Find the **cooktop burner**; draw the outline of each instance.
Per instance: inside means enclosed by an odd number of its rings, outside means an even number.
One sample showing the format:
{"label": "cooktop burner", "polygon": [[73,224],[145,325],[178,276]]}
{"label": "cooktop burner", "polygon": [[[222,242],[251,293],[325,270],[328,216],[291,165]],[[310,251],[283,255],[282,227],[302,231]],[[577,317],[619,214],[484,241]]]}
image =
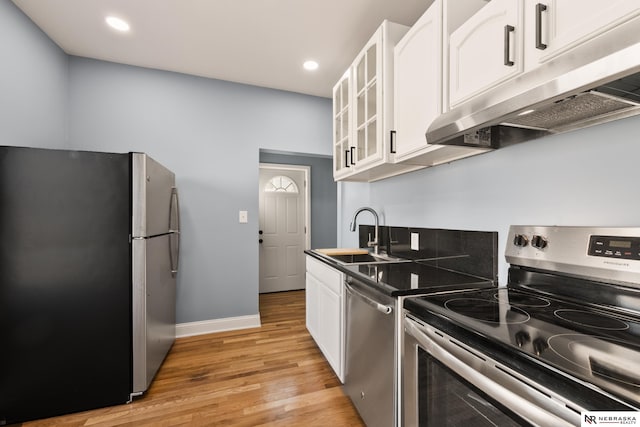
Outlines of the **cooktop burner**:
{"label": "cooktop burner", "polygon": [[[530,295],[518,294],[511,294],[513,295],[507,296],[509,303],[514,306],[523,307],[546,307],[551,304],[549,300],[544,298]],[[499,292],[493,295],[496,300],[500,300],[501,292],[503,293],[507,291],[505,290],[503,291],[497,291]],[[505,299],[504,295],[502,298]]]}
{"label": "cooktop burner", "polygon": [[635,359],[640,351],[640,345],[637,343],[604,337],[579,334],[559,334],[548,338],[549,350],[568,362],[575,365],[580,369],[624,386],[640,388],[640,377],[634,368],[634,364],[629,365],[628,361]]}
{"label": "cooktop burner", "polygon": [[582,326],[586,326],[590,328],[608,330],[624,330],[629,329],[629,324],[624,321],[590,311],[570,309],[557,309],[554,313],[556,317]]}
{"label": "cooktop burner", "polygon": [[[510,307],[506,304],[494,300],[475,298],[464,298],[450,298],[443,303],[445,308],[454,312],[483,322],[496,323],[506,322],[510,324],[523,323],[530,319],[529,313],[517,307]],[[501,312],[509,311],[509,316],[503,316]]]}

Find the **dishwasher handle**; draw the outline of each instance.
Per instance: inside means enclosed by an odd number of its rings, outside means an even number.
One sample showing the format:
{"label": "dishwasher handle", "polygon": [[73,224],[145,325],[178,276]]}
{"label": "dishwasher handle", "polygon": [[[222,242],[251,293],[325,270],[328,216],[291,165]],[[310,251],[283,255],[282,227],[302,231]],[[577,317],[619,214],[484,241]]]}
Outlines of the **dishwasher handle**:
{"label": "dishwasher handle", "polygon": [[345,281],[345,286],[349,292],[360,297],[364,302],[373,307],[380,312],[386,315],[393,313],[393,308],[390,306],[382,304],[378,302],[356,290]]}

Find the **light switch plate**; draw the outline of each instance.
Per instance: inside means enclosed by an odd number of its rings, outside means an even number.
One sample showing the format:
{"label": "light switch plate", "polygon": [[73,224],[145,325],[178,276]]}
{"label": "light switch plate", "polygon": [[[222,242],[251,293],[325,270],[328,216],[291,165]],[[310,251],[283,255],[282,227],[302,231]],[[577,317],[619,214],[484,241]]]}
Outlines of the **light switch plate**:
{"label": "light switch plate", "polygon": [[419,233],[413,233],[412,231],[411,235],[411,239],[410,246],[411,250],[419,251]]}
{"label": "light switch plate", "polygon": [[239,223],[248,223],[248,211],[239,211]]}

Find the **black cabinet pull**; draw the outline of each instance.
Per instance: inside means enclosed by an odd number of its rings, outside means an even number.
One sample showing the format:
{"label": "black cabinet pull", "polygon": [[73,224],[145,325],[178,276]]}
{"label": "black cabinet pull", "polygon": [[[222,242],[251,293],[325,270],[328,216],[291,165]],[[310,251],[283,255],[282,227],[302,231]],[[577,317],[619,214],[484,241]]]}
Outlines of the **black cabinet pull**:
{"label": "black cabinet pull", "polygon": [[355,147],[351,147],[350,149],[351,155],[351,165],[355,165],[356,164],[354,160],[355,156],[355,151],[354,153]]}
{"label": "black cabinet pull", "polygon": [[262,244],[263,243],[263,239],[259,239],[259,244]]}
{"label": "black cabinet pull", "polygon": [[536,48],[540,50],[544,50],[549,46],[542,42],[542,13],[547,10],[547,6],[539,2],[536,6]]}
{"label": "black cabinet pull", "polygon": [[348,168],[350,167],[349,162],[349,156],[350,150],[345,150],[345,167]]}
{"label": "black cabinet pull", "polygon": [[514,62],[510,58],[510,34],[515,31],[515,27],[509,25],[505,25],[504,30],[504,66],[513,66]]}
{"label": "black cabinet pull", "polygon": [[390,153],[395,154],[396,152],[396,132],[395,130],[391,130],[390,133]]}
{"label": "black cabinet pull", "polygon": [[263,234],[263,230],[259,230],[259,235],[262,235]]}

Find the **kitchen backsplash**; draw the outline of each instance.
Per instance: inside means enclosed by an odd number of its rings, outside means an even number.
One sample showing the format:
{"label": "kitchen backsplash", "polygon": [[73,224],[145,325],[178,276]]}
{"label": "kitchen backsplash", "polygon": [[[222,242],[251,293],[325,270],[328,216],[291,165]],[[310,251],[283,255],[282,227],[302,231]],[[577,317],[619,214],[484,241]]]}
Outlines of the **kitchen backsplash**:
{"label": "kitchen backsplash", "polygon": [[[408,259],[419,260],[438,267],[475,275],[492,280],[497,284],[498,238],[498,232],[422,228],[383,226],[379,226],[380,251],[388,252],[389,255]],[[367,242],[374,237],[374,227],[369,225],[359,225],[359,247],[367,247]],[[412,233],[416,234],[418,241],[417,250],[411,249],[411,239]]]}

